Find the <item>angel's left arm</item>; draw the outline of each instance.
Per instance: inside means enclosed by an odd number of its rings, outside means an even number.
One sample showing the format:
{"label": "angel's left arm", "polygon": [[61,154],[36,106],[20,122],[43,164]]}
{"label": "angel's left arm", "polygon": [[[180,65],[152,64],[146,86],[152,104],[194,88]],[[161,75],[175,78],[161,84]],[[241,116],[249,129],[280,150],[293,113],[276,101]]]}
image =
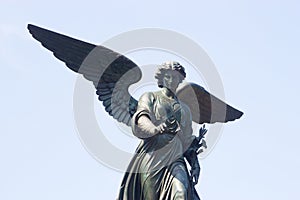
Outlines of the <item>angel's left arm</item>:
{"label": "angel's left arm", "polygon": [[188,106],[182,103],[181,105],[182,109],[182,113],[181,117],[180,128],[181,130],[178,135],[182,143],[184,151],[186,151],[189,147],[195,138],[194,134],[193,136],[192,122],[192,118],[190,110]]}

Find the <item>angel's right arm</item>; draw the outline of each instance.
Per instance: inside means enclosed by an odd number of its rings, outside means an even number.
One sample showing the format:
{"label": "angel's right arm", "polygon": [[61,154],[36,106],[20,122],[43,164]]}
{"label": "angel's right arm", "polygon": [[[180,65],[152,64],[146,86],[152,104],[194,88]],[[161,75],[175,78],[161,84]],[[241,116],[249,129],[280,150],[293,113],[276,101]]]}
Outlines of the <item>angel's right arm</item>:
{"label": "angel's right arm", "polygon": [[160,132],[160,128],[154,125],[152,121],[151,122],[151,117],[153,114],[154,95],[152,95],[154,94],[149,92],[142,95],[138,103],[137,110],[132,119],[132,130],[134,135],[139,138],[144,139],[151,137],[159,133]]}
{"label": "angel's right arm", "polygon": [[160,128],[154,125],[150,119],[145,115],[143,115],[138,118],[137,126],[138,126],[140,130],[138,134],[136,136],[143,139],[151,137],[159,133],[160,133]]}

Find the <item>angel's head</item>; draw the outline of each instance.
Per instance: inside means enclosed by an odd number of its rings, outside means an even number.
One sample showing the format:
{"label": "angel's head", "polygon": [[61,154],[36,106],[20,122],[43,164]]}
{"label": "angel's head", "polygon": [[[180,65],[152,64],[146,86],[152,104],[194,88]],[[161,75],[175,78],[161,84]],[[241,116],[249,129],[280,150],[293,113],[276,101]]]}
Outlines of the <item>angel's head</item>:
{"label": "angel's head", "polygon": [[158,69],[155,75],[155,79],[156,78],[158,82],[158,86],[162,88],[165,87],[169,89],[174,92],[176,91],[176,89],[181,82],[185,79],[186,75],[184,67],[179,63],[174,61],[169,61],[171,62],[166,62],[158,66]]}

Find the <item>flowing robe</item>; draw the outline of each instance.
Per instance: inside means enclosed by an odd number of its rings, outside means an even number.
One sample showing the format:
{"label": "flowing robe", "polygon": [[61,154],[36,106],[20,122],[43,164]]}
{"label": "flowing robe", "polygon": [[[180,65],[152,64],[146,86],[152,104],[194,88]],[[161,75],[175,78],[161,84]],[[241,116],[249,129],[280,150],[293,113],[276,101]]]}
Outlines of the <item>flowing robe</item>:
{"label": "flowing robe", "polygon": [[[167,97],[162,91],[157,92],[150,92],[146,93],[139,99],[138,108],[132,119],[132,131],[135,136],[142,140],[136,150],[135,154],[130,163],[122,181],[118,199],[121,200],[172,200],[176,199],[185,200],[189,200],[193,199],[192,188],[186,164],[183,155],[193,140],[192,129],[192,122],[190,110],[186,105],[178,101],[176,97],[172,98]],[[138,126],[137,121],[141,115],[146,115],[156,127],[167,120],[168,116],[174,115],[178,123],[178,127],[176,130],[176,134],[165,132],[161,134],[150,135]]]}

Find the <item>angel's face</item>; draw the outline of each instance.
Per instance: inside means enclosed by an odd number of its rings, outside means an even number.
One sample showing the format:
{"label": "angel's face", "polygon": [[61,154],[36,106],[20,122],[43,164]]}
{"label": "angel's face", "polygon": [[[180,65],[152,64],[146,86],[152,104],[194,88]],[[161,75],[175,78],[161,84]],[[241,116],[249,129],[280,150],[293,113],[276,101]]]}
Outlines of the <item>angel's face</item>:
{"label": "angel's face", "polygon": [[163,86],[169,89],[173,92],[175,92],[181,80],[180,75],[180,73],[175,70],[167,70],[169,71],[165,72],[163,80]]}

